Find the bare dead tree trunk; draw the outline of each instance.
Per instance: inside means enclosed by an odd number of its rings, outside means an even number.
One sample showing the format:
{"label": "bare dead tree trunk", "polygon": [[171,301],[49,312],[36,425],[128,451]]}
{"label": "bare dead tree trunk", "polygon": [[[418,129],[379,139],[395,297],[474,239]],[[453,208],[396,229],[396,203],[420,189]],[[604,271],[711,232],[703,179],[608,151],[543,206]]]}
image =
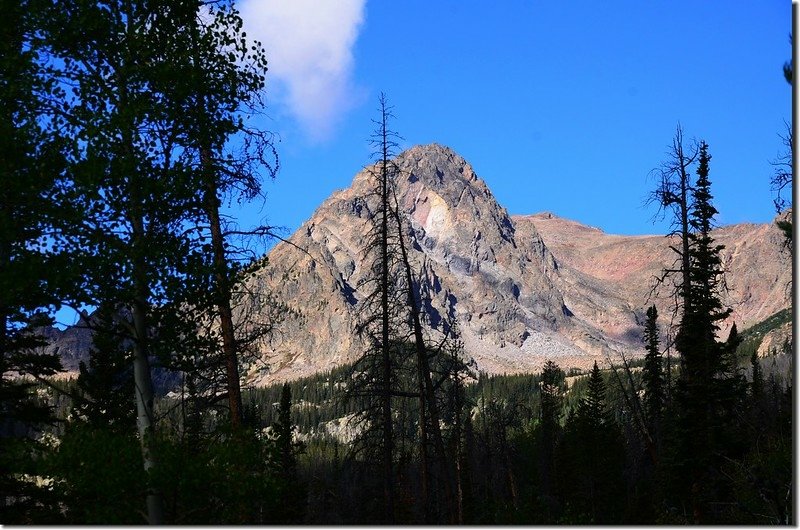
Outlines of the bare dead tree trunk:
{"label": "bare dead tree trunk", "polygon": [[682,143],[682,129],[678,127],[673,145],[676,159],[679,164],[679,188],[680,192],[678,205],[680,212],[680,231],[682,251],[681,256],[682,288],[682,296],[684,303],[684,315],[691,309],[690,280],[690,249],[689,202],[690,180],[688,167],[694,161],[694,156],[687,157],[684,153]]}
{"label": "bare dead tree trunk", "polygon": [[388,217],[389,213],[389,182],[388,159],[389,155],[388,132],[387,126],[388,114],[386,99],[382,96],[380,101],[381,109],[381,124],[382,146],[381,172],[380,177],[382,209],[381,226],[381,277],[380,281],[381,289],[381,330],[383,371],[382,392],[384,489],[386,514],[387,520],[390,524],[394,522],[393,444],[392,409],[391,405],[392,391],[391,385],[392,377],[391,354],[390,350],[389,265]]}

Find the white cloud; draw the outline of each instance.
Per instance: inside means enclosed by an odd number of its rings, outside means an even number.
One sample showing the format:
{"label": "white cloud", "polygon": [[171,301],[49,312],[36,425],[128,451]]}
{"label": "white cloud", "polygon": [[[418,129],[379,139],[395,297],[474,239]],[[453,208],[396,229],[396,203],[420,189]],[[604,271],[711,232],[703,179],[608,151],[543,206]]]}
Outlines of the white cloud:
{"label": "white cloud", "polygon": [[239,6],[248,36],[261,41],[264,45],[269,63],[267,82],[268,96],[276,97],[281,105],[285,105],[313,141],[329,139],[342,115],[354,104],[355,87],[351,78],[353,66],[353,47],[364,18],[365,0],[244,0]]}

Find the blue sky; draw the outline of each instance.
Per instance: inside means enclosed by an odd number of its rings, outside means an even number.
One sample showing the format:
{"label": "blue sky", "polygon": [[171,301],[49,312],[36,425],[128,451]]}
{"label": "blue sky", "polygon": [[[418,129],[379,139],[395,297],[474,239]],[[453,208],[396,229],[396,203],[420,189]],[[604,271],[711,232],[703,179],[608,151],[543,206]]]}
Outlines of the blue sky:
{"label": "blue sky", "polygon": [[238,212],[245,222],[265,215],[271,224],[296,229],[332,191],[349,186],[353,175],[369,160],[368,141],[379,93],[384,90],[395,107],[395,128],[405,139],[405,146],[433,142],[450,146],[468,160],[511,214],[533,213],[545,210],[620,234],[662,233],[666,225],[650,221],[655,211],[642,203],[655,182],[647,176],[664,158],[678,121],[688,136],[708,141],[713,159],[711,174],[720,223],[767,222],[775,216],[768,181],[781,146],[779,136],[791,114],[791,89],[782,76],[782,64],[790,58],[791,4],[783,1],[745,2],[566,2],[388,1],[245,0],[241,6],[247,30],[263,41],[271,61],[267,116],[261,125],[280,134],[281,170],[276,181],[268,185],[265,206]]}
{"label": "blue sky", "polygon": [[713,158],[711,174],[720,223],[767,222],[774,217],[769,181],[772,161],[782,148],[779,136],[791,114],[791,89],[782,76],[782,64],[790,58],[791,4],[785,1],[743,2],[565,2],[389,1],[246,0],[240,4],[248,31],[264,41],[271,63],[266,127],[280,135],[281,170],[276,181],[267,185],[267,203],[238,212],[244,223],[265,215],[271,224],[296,229],[332,191],[349,186],[353,175],[369,160],[368,141],[379,93],[384,90],[395,107],[395,128],[405,139],[405,146],[433,142],[448,145],[466,158],[513,215],[548,210],[616,234],[663,233],[665,225],[650,222],[654,211],[642,204],[654,184],[647,174],[663,160],[678,121],[688,136],[707,140]]}
{"label": "blue sky", "polygon": [[[247,33],[263,41],[270,60],[266,115],[258,125],[278,134],[281,169],[276,180],[266,184],[267,201],[231,211],[244,227],[262,222],[285,227],[287,237],[335,190],[348,187],[355,173],[370,160],[369,137],[380,91],[386,92],[395,108],[395,128],[405,139],[405,147],[434,141],[451,147],[467,159],[512,215],[547,211],[619,234],[658,234],[667,231],[666,223],[652,223],[654,209],[643,205],[655,182],[648,175],[664,158],[679,120],[687,137],[703,138],[710,144],[712,181],[720,223],[769,222],[775,215],[769,183],[773,161],[783,148],[778,135],[791,115],[791,89],[782,77],[782,64],[790,58],[791,3],[781,0],[718,2],[675,1],[551,2],[534,1],[406,0],[240,0]],[[58,320],[70,320],[63,311]]]}

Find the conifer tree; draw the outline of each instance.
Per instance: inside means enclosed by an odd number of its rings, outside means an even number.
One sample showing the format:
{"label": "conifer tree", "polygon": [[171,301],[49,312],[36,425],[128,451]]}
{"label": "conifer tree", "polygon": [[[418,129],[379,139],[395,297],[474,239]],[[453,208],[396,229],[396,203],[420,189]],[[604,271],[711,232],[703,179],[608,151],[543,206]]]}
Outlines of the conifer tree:
{"label": "conifer tree", "polygon": [[611,421],[608,415],[605,398],[606,390],[605,384],[596,361],[595,361],[589,376],[588,387],[586,395],[582,400],[579,406],[578,417],[582,419],[592,426],[601,426],[605,425]]}
{"label": "conifer tree", "polygon": [[657,320],[658,316],[657,307],[653,305],[647,309],[647,318],[644,331],[644,340],[646,349],[645,362],[642,375],[645,391],[644,406],[651,429],[659,425],[664,403],[664,377]]}
{"label": "conifer tree", "polygon": [[389,128],[389,120],[393,117],[391,108],[383,93],[379,100],[379,120],[375,121],[376,129],[371,139],[377,161],[369,170],[374,180],[374,187],[371,193],[377,203],[370,217],[371,225],[364,254],[370,262],[371,274],[364,282],[371,289],[365,301],[365,317],[357,328],[357,333],[366,337],[369,342],[368,349],[354,364],[354,372],[348,393],[349,399],[360,399],[364,404],[358,419],[367,427],[357,445],[368,451],[377,451],[376,457],[381,461],[384,505],[383,514],[387,523],[394,522],[395,491],[394,478],[395,462],[394,399],[398,391],[397,384],[401,357],[405,355],[402,333],[398,333],[398,324],[406,313],[404,300],[397,287],[400,263],[397,234],[393,229],[392,190],[398,169],[391,157],[397,145],[397,134]]}
{"label": "conifer tree", "polygon": [[275,423],[275,431],[277,438],[277,443],[279,458],[279,465],[283,476],[287,479],[294,476],[296,465],[296,459],[294,454],[293,431],[293,425],[291,421],[291,404],[292,400],[290,387],[288,383],[284,383],[282,387],[281,396],[278,412],[278,417]]}
{"label": "conifer tree", "polygon": [[289,383],[284,383],[282,387],[277,419],[273,425],[276,437],[275,441],[277,472],[280,496],[277,513],[273,515],[278,523],[299,523],[302,515],[305,490],[299,479],[297,471],[297,453],[302,450],[302,444],[296,440],[294,435],[295,429],[291,416],[292,395]]}
{"label": "conifer tree", "polygon": [[108,429],[120,432],[128,432],[135,419],[134,401],[130,398],[134,392],[130,345],[123,340],[125,334],[115,322],[114,308],[100,307],[92,317],[103,321],[97,328],[93,335],[93,344],[89,354],[88,363],[81,361],[79,365],[79,375],[76,383],[81,397],[74,407],[73,414],[93,428]]}
{"label": "conifer tree", "polygon": [[563,390],[564,374],[560,367],[552,360],[548,360],[543,367],[540,394],[541,405],[538,429],[539,461],[540,482],[542,495],[550,495],[552,491],[552,484],[555,477],[554,465],[557,440],[560,432],[560,420],[563,402]]}
{"label": "conifer tree", "polygon": [[568,499],[576,515],[586,514],[593,523],[609,523],[618,521],[623,500],[620,494],[624,481],[622,475],[624,456],[621,434],[610,413],[606,400],[606,386],[596,361],[589,376],[587,392],[578,405],[577,411],[568,418],[560,450],[559,485],[561,494]]}
{"label": "conifer tree", "polygon": [[[417,439],[420,458],[420,491],[425,521],[433,520],[437,507],[444,518],[455,517],[453,470],[446,453],[441,428],[441,413],[436,391],[457,367],[450,363],[441,345],[436,349],[428,348],[422,326],[422,302],[419,298],[420,283],[413,272],[407,246],[410,234],[399,208],[395,183],[401,171],[393,158],[399,136],[389,128],[389,121],[394,117],[386,96],[382,94],[379,101],[379,119],[371,139],[376,161],[368,170],[373,178],[374,186],[370,194],[370,226],[365,255],[371,266],[371,273],[362,283],[369,293],[364,302],[364,318],[356,330],[370,342],[369,348],[354,365],[355,376],[351,382],[349,396],[363,400],[365,405],[359,418],[368,428],[357,445],[362,449],[375,450],[380,448],[384,485],[384,515],[389,518],[393,517],[394,484],[393,479],[396,448],[394,416],[403,417],[408,407],[403,398],[416,400],[419,435]],[[444,492],[444,503],[435,503],[436,498]],[[441,367],[438,379],[435,383],[432,376]]]}
{"label": "conifer tree", "polygon": [[694,520],[698,522],[707,520],[706,508],[715,493],[711,480],[715,473],[715,461],[733,445],[733,439],[729,438],[731,423],[741,395],[741,379],[733,364],[731,348],[717,340],[718,323],[728,317],[731,310],[723,307],[719,297],[723,273],[720,251],[725,247],[715,244],[711,231],[717,210],[713,207],[710,186],[708,145],[702,141],[699,148],[697,180],[693,188],[691,215],[689,287],[682,290],[684,294],[683,312],[675,343],[681,358],[681,376],[678,382],[678,399],[679,449],[683,475],[688,479],[682,493],[691,501]]}

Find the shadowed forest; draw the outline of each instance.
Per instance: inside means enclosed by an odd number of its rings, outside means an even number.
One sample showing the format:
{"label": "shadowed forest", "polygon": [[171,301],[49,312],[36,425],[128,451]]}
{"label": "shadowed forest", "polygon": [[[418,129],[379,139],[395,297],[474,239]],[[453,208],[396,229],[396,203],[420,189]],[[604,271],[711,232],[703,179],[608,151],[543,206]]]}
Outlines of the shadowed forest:
{"label": "shadowed forest", "polygon": [[[362,266],[368,269],[358,326],[350,331],[369,346],[332,371],[263,388],[250,385],[246,376],[259,361],[259,346],[273,331],[274,315],[286,312],[281,300],[255,289],[248,279],[271,265],[264,255],[265,241],[278,237],[271,226],[242,227],[230,213],[237,204],[264,201],[262,184],[278,175],[279,162],[274,135],[251,124],[266,111],[267,51],[247,36],[232,1],[21,1],[5,6],[0,43],[0,173],[0,524],[794,524],[792,340],[758,355],[764,334],[794,319],[790,308],[747,330],[719,331],[732,310],[723,305],[724,265],[712,233],[718,213],[713,202],[711,149],[705,141],[686,139],[678,126],[664,161],[653,160],[658,180],[649,202],[657,214],[671,220],[674,259],[652,283],[675,299],[674,316],[647,309],[640,357],[601,358],[584,372],[549,359],[539,374],[498,375],[480,372],[465,350],[454,316],[432,330],[427,321],[424,279],[409,255],[418,243],[393,186],[402,173],[394,161],[401,138],[392,130],[393,108],[381,94],[371,136],[369,234],[363,242]],[[92,344],[77,377],[64,377],[58,352],[44,354],[57,313],[67,307],[86,316],[78,324],[91,330]],[[790,205],[780,195],[792,187],[792,138],[790,129],[772,183],[778,212]],[[787,253],[792,252],[792,218],[781,217]],[[782,74],[792,83],[792,64]]]}

